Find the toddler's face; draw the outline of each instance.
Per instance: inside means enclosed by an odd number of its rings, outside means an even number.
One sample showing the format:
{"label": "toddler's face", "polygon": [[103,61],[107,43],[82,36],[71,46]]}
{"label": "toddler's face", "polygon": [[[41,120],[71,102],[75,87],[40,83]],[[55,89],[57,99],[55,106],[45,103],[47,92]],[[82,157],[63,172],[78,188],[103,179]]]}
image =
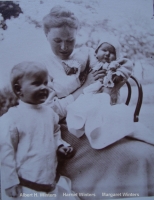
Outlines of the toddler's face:
{"label": "toddler's face", "polygon": [[115,60],[116,60],[116,53],[115,48],[111,45],[107,43],[103,43],[99,48],[96,54],[96,57],[100,63],[101,62],[106,63],[106,62],[109,63]]}
{"label": "toddler's face", "polygon": [[48,85],[47,87],[48,80],[48,76],[47,72],[42,70],[43,71],[37,71],[34,73],[26,75],[21,79],[21,83],[20,84],[21,88],[21,92],[20,99],[25,102],[27,103],[34,104],[39,104],[44,103],[47,98],[49,94]]}

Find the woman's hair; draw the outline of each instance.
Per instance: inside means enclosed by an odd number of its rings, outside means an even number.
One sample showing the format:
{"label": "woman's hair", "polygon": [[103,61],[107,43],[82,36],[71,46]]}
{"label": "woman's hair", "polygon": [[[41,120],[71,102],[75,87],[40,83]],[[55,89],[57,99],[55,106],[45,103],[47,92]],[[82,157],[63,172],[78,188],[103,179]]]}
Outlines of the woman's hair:
{"label": "woman's hair", "polygon": [[60,6],[56,6],[51,9],[49,14],[44,17],[43,20],[44,31],[46,35],[47,35],[51,28],[56,27],[68,26],[75,29],[78,29],[79,23],[78,19],[75,17],[74,13],[73,13],[69,10],[66,8],[59,5]]}

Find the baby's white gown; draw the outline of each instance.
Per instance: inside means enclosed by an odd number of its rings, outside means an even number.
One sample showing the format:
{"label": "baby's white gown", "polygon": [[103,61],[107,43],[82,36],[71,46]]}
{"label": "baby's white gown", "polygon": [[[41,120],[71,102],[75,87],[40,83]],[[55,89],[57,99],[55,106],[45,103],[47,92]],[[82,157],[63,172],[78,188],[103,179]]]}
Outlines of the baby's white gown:
{"label": "baby's white gown", "polygon": [[139,122],[135,123],[133,121],[133,112],[129,107],[124,104],[110,105],[110,96],[105,93],[93,93],[93,91],[96,91],[96,88],[99,88],[101,83],[98,81],[93,84],[89,86],[85,89],[84,94],[81,94],[78,99],[67,107],[67,115],[66,120],[69,132],[79,138],[85,133],[89,141],[92,148],[97,149],[101,149],[117,141],[126,136],[129,136],[146,142],[154,145],[154,136],[149,129]]}

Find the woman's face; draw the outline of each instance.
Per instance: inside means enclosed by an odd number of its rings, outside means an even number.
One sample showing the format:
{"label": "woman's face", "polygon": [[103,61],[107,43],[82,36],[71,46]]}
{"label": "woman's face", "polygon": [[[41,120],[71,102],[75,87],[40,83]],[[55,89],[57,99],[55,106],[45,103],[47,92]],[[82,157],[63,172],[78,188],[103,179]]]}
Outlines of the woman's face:
{"label": "woman's face", "polygon": [[52,27],[50,31],[47,35],[47,38],[51,46],[51,48],[54,54],[59,57],[59,58],[63,60],[68,59],[71,54],[73,51],[75,44],[77,30],[73,28],[71,28],[67,26],[62,26],[64,27],[53,28]]}

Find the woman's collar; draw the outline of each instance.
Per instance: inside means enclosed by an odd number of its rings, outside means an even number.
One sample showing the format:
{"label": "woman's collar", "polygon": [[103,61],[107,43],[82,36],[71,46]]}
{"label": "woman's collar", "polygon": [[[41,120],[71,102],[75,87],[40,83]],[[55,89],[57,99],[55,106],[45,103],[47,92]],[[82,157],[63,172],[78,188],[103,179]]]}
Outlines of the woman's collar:
{"label": "woman's collar", "polygon": [[59,58],[56,54],[53,53],[53,51],[51,51],[51,56],[55,58],[61,62],[61,61],[65,61],[70,60],[76,51],[76,49],[73,50],[73,51],[68,58],[69,59],[62,60],[64,59]]}

